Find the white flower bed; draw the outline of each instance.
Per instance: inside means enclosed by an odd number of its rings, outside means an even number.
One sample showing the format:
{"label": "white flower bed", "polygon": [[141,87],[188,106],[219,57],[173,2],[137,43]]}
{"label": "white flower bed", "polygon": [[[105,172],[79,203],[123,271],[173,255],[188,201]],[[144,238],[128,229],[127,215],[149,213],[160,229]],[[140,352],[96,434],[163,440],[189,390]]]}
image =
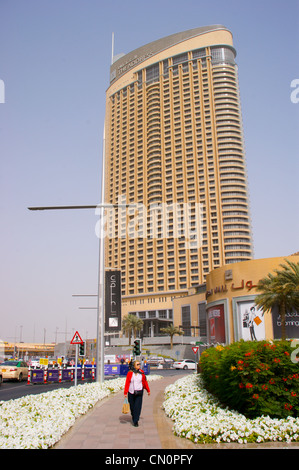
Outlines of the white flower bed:
{"label": "white flower bed", "polygon": [[166,415],[174,421],[173,431],[177,436],[184,437],[191,440],[196,443],[210,443],[231,442],[243,444],[252,442],[283,441],[289,442],[294,441],[299,441],[299,418],[275,419],[265,416],[250,420],[240,413],[232,411],[227,408],[221,408],[217,399],[210,394],[204,389],[200,376],[193,374],[179,380],[165,389],[165,400],[163,405]]}
{"label": "white flower bed", "polygon": [[[0,402],[0,449],[48,448],[52,446],[61,439],[61,438],[75,422],[76,418],[84,414],[99,401],[113,393],[117,392],[124,388],[125,378],[119,378],[106,381],[102,384],[96,383],[83,384],[76,387],[64,388],[36,395],[28,395],[19,399]],[[163,377],[156,375],[150,376],[150,374],[147,378],[149,382]]]}

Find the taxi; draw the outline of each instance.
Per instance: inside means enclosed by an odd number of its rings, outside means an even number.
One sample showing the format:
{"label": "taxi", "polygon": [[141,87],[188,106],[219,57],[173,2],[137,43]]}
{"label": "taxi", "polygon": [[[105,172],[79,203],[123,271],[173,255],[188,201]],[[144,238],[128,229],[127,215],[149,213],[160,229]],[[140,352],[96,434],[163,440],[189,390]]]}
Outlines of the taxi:
{"label": "taxi", "polygon": [[0,369],[4,380],[5,379],[12,379],[20,381],[27,379],[28,373],[28,364],[25,362],[21,360],[8,360],[0,364]]}

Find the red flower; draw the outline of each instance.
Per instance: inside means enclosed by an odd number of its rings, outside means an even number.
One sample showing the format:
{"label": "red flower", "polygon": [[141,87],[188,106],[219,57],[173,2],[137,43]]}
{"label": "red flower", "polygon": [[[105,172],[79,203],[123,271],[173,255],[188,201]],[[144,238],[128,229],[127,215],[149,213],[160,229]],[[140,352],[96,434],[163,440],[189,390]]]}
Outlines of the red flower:
{"label": "red flower", "polygon": [[275,384],[275,380],[271,378],[269,381],[270,384]]}
{"label": "red flower", "polygon": [[263,391],[264,390],[268,390],[268,386],[265,384],[263,385],[262,386]]}
{"label": "red flower", "polygon": [[294,407],[293,406],[289,404],[285,404],[285,406],[284,406],[286,410],[290,410]]}
{"label": "red flower", "polygon": [[280,361],[280,359],[278,358],[274,358],[274,360],[272,360],[276,363],[279,363]]}
{"label": "red flower", "polygon": [[286,351],[283,353],[287,356],[291,355],[289,353],[289,352]]}
{"label": "red flower", "polygon": [[297,396],[296,392],[291,392],[291,394],[294,398],[295,397]]}
{"label": "red flower", "polygon": [[251,383],[247,383],[246,386],[246,388],[252,388],[253,386]]}
{"label": "red flower", "polygon": [[261,370],[257,368],[256,371],[258,374]]}
{"label": "red flower", "polygon": [[242,383],[240,383],[239,386],[240,389],[244,388],[244,384]]}
{"label": "red flower", "polygon": [[259,399],[259,395],[258,394],[254,394],[253,397],[255,399]]}

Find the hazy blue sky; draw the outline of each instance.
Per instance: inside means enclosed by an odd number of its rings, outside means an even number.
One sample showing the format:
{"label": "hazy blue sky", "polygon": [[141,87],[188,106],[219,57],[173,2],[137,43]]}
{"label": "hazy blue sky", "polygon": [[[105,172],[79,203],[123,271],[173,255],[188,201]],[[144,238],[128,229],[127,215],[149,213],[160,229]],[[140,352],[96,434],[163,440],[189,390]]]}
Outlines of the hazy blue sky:
{"label": "hazy blue sky", "polygon": [[98,219],[94,211],[29,212],[27,206],[94,204],[100,201],[102,138],[105,108],[105,92],[109,84],[109,70],[111,59],[111,36],[115,32],[115,54],[126,53],[149,42],[180,31],[212,24],[223,24],[232,31],[237,55],[250,195],[255,258],[283,256],[299,251],[299,208],[298,159],[299,103],[291,103],[291,81],[299,78],[299,2],[294,0],[208,0],[126,0],[103,1],[96,0],[0,0],[0,79],[5,85],[5,103],[0,103],[0,208],[1,226],[0,295],[1,317],[0,339],[31,341],[54,341],[56,330],[58,341],[64,340],[67,327],[69,340],[75,329],[85,338],[96,336],[96,310],[83,310],[78,307],[96,306],[96,298],[73,298],[72,294],[96,294],[98,274],[98,240],[95,234],[95,226]]}

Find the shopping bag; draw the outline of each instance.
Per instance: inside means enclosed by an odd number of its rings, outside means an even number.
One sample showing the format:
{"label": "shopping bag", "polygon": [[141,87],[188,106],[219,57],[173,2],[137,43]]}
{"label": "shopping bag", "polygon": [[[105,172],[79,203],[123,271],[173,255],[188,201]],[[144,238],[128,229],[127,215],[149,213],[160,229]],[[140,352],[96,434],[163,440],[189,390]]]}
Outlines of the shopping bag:
{"label": "shopping bag", "polygon": [[130,407],[128,401],[127,397],[126,399],[125,397],[122,409],[122,413],[125,414],[129,413],[130,411]]}

